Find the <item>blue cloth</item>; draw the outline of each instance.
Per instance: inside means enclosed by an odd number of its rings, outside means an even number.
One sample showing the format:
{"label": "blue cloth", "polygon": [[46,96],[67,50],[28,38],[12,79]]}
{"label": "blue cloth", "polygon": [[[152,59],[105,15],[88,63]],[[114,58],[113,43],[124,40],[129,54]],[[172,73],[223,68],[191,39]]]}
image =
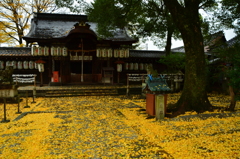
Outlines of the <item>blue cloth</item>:
{"label": "blue cloth", "polygon": [[148,74],[148,76],[150,79],[151,81],[153,79],[151,74]]}

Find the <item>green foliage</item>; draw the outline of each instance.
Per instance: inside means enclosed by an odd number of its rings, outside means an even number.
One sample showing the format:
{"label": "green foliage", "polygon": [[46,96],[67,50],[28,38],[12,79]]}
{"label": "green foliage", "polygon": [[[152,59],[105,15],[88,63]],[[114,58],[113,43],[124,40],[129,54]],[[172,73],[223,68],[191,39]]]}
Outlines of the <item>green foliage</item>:
{"label": "green foliage", "polygon": [[[142,38],[144,42],[149,36],[157,46],[162,47],[168,45],[169,51],[171,47],[171,39],[173,37],[176,39],[180,38],[180,35],[176,28],[175,24],[173,22],[170,14],[164,5],[163,1],[148,1],[130,0],[132,1],[124,0],[116,1],[110,0],[95,0],[87,10],[88,17],[90,21],[94,21],[98,23],[98,34],[104,37],[112,36],[112,30],[116,28],[123,28],[128,30],[130,35],[133,37]],[[167,40],[170,41],[166,44]],[[168,35],[170,38],[166,38]]]}
{"label": "green foliage", "polygon": [[158,73],[157,70],[153,69],[152,65],[148,65],[146,70],[147,72],[147,74],[151,74],[153,78],[154,77],[158,77]]}
{"label": "green foliage", "polygon": [[218,8],[218,10],[215,10],[214,17],[218,18],[219,22],[221,24],[222,28],[223,26],[227,28],[234,29],[238,32],[240,31],[240,1],[238,0],[221,0],[221,8]]}
{"label": "green foliage", "polygon": [[163,64],[167,66],[167,72],[170,73],[175,73],[179,71],[179,70],[183,70],[185,67],[185,54],[181,53],[175,53],[173,54],[173,53],[168,56],[166,56],[160,59],[158,62]]}
{"label": "green foliage", "polygon": [[228,80],[228,84],[233,87],[236,93],[236,94],[240,92],[240,51],[239,53],[240,47],[240,42],[239,38],[234,39],[236,40],[234,44],[231,46],[227,48],[220,51],[219,56],[225,63],[226,64],[222,66],[223,73],[226,77]]}

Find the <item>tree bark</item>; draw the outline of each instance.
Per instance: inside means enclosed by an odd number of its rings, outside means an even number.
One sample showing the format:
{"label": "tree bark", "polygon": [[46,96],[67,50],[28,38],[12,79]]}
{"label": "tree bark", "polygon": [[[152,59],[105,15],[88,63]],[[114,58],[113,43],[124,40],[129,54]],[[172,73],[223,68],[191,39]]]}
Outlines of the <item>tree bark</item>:
{"label": "tree bark", "polygon": [[234,90],[232,86],[229,86],[229,91],[231,99],[230,105],[227,109],[227,110],[232,111],[234,111],[236,105],[235,94]]}
{"label": "tree bark", "polygon": [[165,48],[166,56],[170,55],[171,53],[171,45],[172,45],[171,41],[173,33],[173,29],[170,27],[169,26],[167,33],[167,40]]}
{"label": "tree bark", "polygon": [[210,109],[211,105],[208,99],[206,85],[207,83],[205,55],[204,53],[203,38],[200,26],[199,14],[198,9],[199,4],[199,0],[185,0],[185,6],[180,5],[177,0],[164,0],[166,6],[169,10],[173,18],[173,20],[176,25],[181,33],[184,44],[186,59],[185,73],[184,86],[182,94],[176,105],[178,110],[174,116],[178,115],[186,111],[193,110],[199,113]]}

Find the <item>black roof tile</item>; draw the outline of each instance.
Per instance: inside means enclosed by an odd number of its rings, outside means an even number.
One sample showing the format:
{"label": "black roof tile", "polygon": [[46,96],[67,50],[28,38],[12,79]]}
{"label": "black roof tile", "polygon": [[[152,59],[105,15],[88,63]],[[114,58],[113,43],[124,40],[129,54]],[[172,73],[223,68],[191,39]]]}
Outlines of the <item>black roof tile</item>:
{"label": "black roof tile", "polygon": [[129,57],[144,58],[159,58],[163,56],[165,56],[165,52],[164,51],[160,51],[144,50],[130,50],[129,55]]}
{"label": "black roof tile", "polygon": [[23,47],[0,47],[0,56],[32,56],[31,53],[31,48]]}

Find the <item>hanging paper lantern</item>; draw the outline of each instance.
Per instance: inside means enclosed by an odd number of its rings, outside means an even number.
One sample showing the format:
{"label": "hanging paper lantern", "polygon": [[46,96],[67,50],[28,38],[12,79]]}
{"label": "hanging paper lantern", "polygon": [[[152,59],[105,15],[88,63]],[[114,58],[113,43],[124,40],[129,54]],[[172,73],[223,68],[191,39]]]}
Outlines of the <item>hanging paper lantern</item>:
{"label": "hanging paper lantern", "polygon": [[144,64],[144,69],[147,70],[148,66],[148,64]]}
{"label": "hanging paper lantern", "polygon": [[30,69],[34,69],[34,62],[33,61],[29,61],[29,67]]}
{"label": "hanging paper lantern", "polygon": [[44,72],[44,64],[42,63],[38,63],[38,68],[39,72]]}
{"label": "hanging paper lantern", "polygon": [[36,46],[32,46],[31,50],[31,54],[34,56],[37,56],[38,54],[38,48]]}
{"label": "hanging paper lantern", "polygon": [[139,64],[139,69],[142,70],[144,70],[144,64],[142,63]]}
{"label": "hanging paper lantern", "polygon": [[38,56],[43,56],[44,51],[43,47],[39,46],[41,47],[38,47]]}
{"label": "hanging paper lantern", "polygon": [[34,68],[37,69],[38,69],[38,63],[34,62]]}
{"label": "hanging paper lantern", "polygon": [[134,63],[134,70],[138,70],[138,63]]}
{"label": "hanging paper lantern", "polygon": [[79,59],[83,57],[81,56],[78,57],[77,52],[76,51],[74,58],[73,56],[73,60],[81,60]]}
{"label": "hanging paper lantern", "polygon": [[120,49],[119,52],[119,56],[120,58],[124,58],[124,49]]}
{"label": "hanging paper lantern", "polygon": [[117,72],[122,72],[122,64],[117,64]]}
{"label": "hanging paper lantern", "polygon": [[6,68],[8,66],[12,66],[12,65],[11,61],[6,61]]}
{"label": "hanging paper lantern", "polygon": [[129,57],[129,49],[127,47],[124,51],[124,55],[126,59],[127,58]]}
{"label": "hanging paper lantern", "polygon": [[22,69],[23,67],[22,61],[18,61],[17,66],[18,69]]}
{"label": "hanging paper lantern", "polygon": [[1,70],[4,69],[4,61],[0,61],[0,68]]}
{"label": "hanging paper lantern", "polygon": [[57,49],[56,53],[57,51],[56,56],[61,56],[62,52],[62,51],[61,47],[57,47]]}
{"label": "hanging paper lantern", "polygon": [[89,60],[89,56],[84,56],[84,60]]}
{"label": "hanging paper lantern", "polygon": [[80,56],[76,56],[78,57],[77,60],[84,60],[84,56],[83,58],[81,54]]}
{"label": "hanging paper lantern", "polygon": [[44,53],[43,51],[44,56],[49,56],[49,47],[45,46],[44,49]]}
{"label": "hanging paper lantern", "polygon": [[102,49],[102,57],[107,57],[107,50],[106,49]]}
{"label": "hanging paper lantern", "polygon": [[62,54],[63,56],[67,56],[68,55],[67,48],[68,47],[63,47],[62,50]]}
{"label": "hanging paper lantern", "polygon": [[133,63],[130,63],[129,66],[129,70],[133,70]]}
{"label": "hanging paper lantern", "polygon": [[12,68],[15,69],[17,68],[17,62],[15,61],[10,62],[13,64],[10,64],[14,67]]}
{"label": "hanging paper lantern", "polygon": [[96,52],[96,56],[99,57],[101,57],[101,49],[98,48]]}
{"label": "hanging paper lantern", "polygon": [[112,57],[112,49],[110,47],[107,51],[107,55],[108,57]]}
{"label": "hanging paper lantern", "polygon": [[28,69],[29,68],[28,61],[24,61],[23,63],[23,67],[24,69]]}
{"label": "hanging paper lantern", "polygon": [[51,48],[51,56],[57,56],[57,48],[53,46]]}
{"label": "hanging paper lantern", "polygon": [[129,68],[129,63],[125,63],[125,70],[128,70]]}
{"label": "hanging paper lantern", "polygon": [[120,51],[118,49],[114,49],[114,57],[117,58],[119,57],[118,52]]}

